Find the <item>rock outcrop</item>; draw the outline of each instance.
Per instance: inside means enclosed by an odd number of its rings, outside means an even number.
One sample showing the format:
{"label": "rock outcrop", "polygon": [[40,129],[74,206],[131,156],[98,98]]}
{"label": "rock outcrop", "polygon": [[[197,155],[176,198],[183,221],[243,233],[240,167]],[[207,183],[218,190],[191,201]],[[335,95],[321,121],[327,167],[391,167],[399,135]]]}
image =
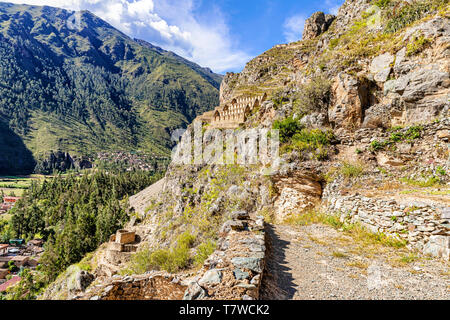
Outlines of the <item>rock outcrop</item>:
{"label": "rock outcrop", "polygon": [[334,15],[326,14],[322,12],[316,12],[309,18],[305,22],[305,24],[302,39],[307,40],[313,39],[317,37],[327,31],[332,22],[334,21],[335,17]]}

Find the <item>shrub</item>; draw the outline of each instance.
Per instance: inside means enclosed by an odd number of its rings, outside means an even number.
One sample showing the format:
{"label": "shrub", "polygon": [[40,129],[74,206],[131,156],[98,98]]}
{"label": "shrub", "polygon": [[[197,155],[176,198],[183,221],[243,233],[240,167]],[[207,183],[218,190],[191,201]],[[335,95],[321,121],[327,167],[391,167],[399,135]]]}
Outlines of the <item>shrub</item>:
{"label": "shrub", "polygon": [[294,119],[291,117],[289,117],[283,120],[276,120],[273,125],[273,129],[279,130],[279,134],[280,140],[281,143],[285,143],[289,141],[297,132],[301,130],[303,126],[302,126],[298,120],[299,119]]}
{"label": "shrub", "polygon": [[419,187],[432,187],[438,185],[442,183],[440,178],[433,175],[423,180],[418,180],[406,177],[407,178],[401,178],[400,181],[409,185]]}
{"label": "shrub", "polygon": [[322,160],[327,157],[327,151],[324,147],[329,145],[334,138],[334,135],[332,131],[323,131],[319,129],[304,129],[292,136],[292,145],[293,149],[301,151],[313,151],[315,156],[318,160]]}
{"label": "shrub", "polygon": [[175,246],[168,249],[160,249],[152,252],[148,247],[144,247],[139,251],[133,255],[132,259],[129,265],[129,269],[124,272],[128,273],[141,274],[154,269],[161,269],[171,273],[184,269],[189,266],[190,260],[190,249],[195,241],[196,237],[187,232],[186,232],[178,236]]}
{"label": "shrub", "polygon": [[318,160],[325,160],[328,156],[328,150],[326,146],[330,145],[334,137],[333,132],[329,130],[325,131],[318,129],[302,129],[299,131],[295,132],[291,139],[283,141],[287,142],[282,146],[281,151],[283,153],[289,152],[293,150],[302,151],[312,152],[312,157]]}
{"label": "shrub", "polygon": [[436,173],[440,175],[441,176],[445,176],[446,174],[446,173],[445,169],[440,166],[439,165],[436,169]]}
{"label": "shrub", "polygon": [[317,76],[312,78],[308,83],[302,86],[300,91],[296,94],[294,102],[294,109],[302,114],[308,114],[312,112],[318,112],[326,110],[330,102],[331,94],[331,81],[321,76]]}
{"label": "shrub", "polygon": [[385,144],[376,140],[374,140],[370,145],[369,149],[374,152],[376,152],[376,151],[384,149],[385,145]]}
{"label": "shrub", "polygon": [[213,253],[216,248],[216,242],[210,240],[201,244],[197,247],[197,254],[194,259],[195,265],[199,266],[203,265],[204,261]]}
{"label": "shrub", "polygon": [[374,5],[375,5],[381,9],[385,9],[386,8],[390,5],[391,1],[392,0],[376,0],[375,2],[374,0]]}

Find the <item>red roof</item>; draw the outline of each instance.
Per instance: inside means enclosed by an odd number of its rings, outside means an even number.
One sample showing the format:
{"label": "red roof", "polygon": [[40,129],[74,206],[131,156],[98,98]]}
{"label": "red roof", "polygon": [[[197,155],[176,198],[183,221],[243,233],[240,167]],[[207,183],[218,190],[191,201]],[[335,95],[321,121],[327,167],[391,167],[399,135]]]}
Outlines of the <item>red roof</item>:
{"label": "red roof", "polygon": [[7,244],[0,244],[0,250],[2,250],[7,248],[10,246]]}
{"label": "red roof", "polygon": [[14,285],[18,283],[21,279],[21,277],[17,276],[14,277],[10,279],[10,280],[6,282],[1,285],[0,286],[0,292],[2,292],[6,291],[9,287]]}
{"label": "red roof", "polygon": [[20,197],[4,197],[4,202],[7,203],[14,203],[20,199]]}

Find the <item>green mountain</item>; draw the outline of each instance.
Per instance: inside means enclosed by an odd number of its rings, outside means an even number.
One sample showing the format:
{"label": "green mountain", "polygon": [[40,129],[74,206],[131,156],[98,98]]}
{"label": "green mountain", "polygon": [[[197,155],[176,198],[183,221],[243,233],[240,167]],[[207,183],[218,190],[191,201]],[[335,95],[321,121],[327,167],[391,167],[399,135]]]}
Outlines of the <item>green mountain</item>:
{"label": "green mountain", "polygon": [[222,77],[183,58],[141,40],[132,39],[88,11],[81,12],[81,28],[70,28],[68,22],[75,13],[57,8],[0,3],[0,173],[30,172],[30,168],[50,150],[59,150],[77,155],[89,155],[98,151],[124,151],[139,150],[160,155],[166,155],[171,147],[170,134],[173,129],[185,126],[197,116],[218,104],[220,84]]}

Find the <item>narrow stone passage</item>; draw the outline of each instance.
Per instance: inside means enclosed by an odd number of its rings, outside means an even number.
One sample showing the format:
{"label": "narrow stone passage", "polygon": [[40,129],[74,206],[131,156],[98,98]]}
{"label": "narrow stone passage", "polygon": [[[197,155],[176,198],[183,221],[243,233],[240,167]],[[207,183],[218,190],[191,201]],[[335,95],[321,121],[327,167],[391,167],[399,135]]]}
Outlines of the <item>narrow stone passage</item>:
{"label": "narrow stone passage", "polygon": [[313,300],[320,299],[333,300],[350,299],[355,300],[390,299],[450,299],[450,264],[447,262],[422,258],[414,258],[411,263],[404,258],[405,262],[399,257],[409,257],[408,253],[398,252],[399,249],[387,248],[379,252],[366,252],[350,237],[330,227],[321,225],[312,225],[299,227],[280,225],[268,225],[267,230],[268,241],[267,246],[268,250],[266,268],[261,289],[261,299],[266,300]]}

